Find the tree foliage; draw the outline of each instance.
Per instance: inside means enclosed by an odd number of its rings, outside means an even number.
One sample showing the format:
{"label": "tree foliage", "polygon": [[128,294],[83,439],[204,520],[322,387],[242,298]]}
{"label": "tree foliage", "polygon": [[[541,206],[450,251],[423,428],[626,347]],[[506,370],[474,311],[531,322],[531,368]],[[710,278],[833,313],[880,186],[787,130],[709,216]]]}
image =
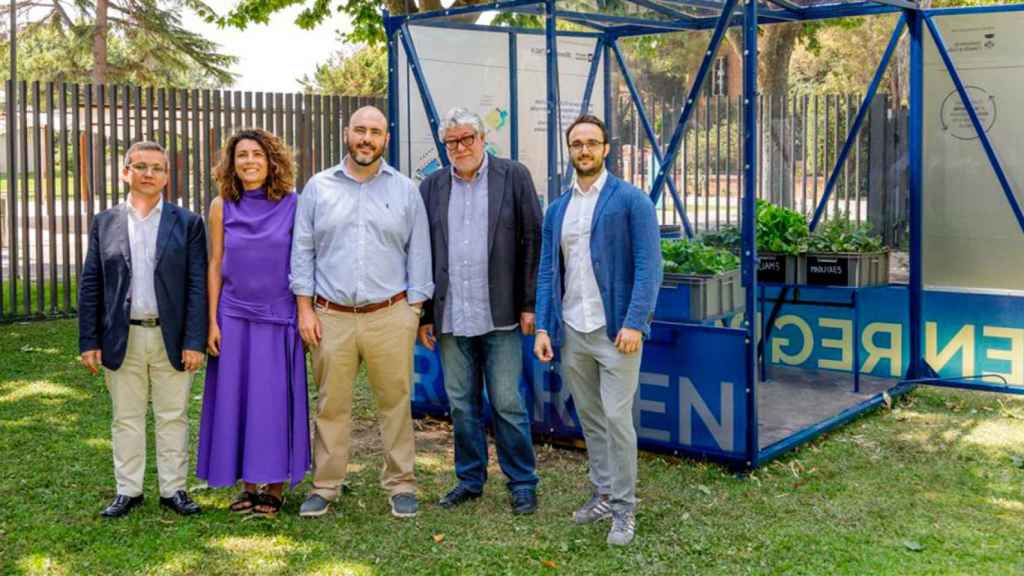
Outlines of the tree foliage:
{"label": "tree foliage", "polygon": [[366,45],[355,49],[339,50],[327,61],[318,65],[312,77],[305,76],[299,81],[307,93],[323,93],[350,96],[385,96],[387,88],[387,70],[386,49],[382,46],[372,46]]}
{"label": "tree foliage", "polygon": [[[107,0],[108,10],[105,53],[101,55],[105,62],[104,82],[125,82],[143,85],[184,87],[230,85],[235,78],[229,69],[238,59],[222,52],[217,44],[184,27],[181,20],[181,10],[199,6],[190,0],[176,0],[159,3],[155,0]],[[31,0],[31,10],[23,11],[21,20],[29,22],[18,29],[18,73],[21,78],[36,80],[92,81],[97,62],[94,46],[96,27],[96,5],[76,0]]]}

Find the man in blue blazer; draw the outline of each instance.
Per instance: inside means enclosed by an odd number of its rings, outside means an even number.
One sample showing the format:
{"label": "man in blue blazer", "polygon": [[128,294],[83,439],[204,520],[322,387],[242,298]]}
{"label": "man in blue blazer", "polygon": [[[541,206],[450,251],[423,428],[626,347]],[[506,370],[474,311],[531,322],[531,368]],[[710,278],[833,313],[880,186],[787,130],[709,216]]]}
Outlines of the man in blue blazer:
{"label": "man in blue blazer", "polygon": [[91,226],[88,251],[79,282],[79,341],[82,363],[95,374],[103,367],[113,406],[112,441],[117,495],[101,516],[122,517],[141,503],[146,454],[146,415],[151,394],[156,430],[157,462],[161,504],[184,516],[201,512],[185,491],[188,457],[188,412],[192,375],[202,364],[207,336],[206,243],[202,218],[161,198],[168,179],[168,164],[165,150],[156,142],[137,142],[127,151],[120,178],[130,187],[126,201],[96,215]]}
{"label": "man in blue blazer", "polygon": [[631,410],[638,385],[643,339],[648,336],[662,274],[658,221],[654,207],[646,194],[607,172],[603,162],[609,151],[607,132],[602,120],[585,114],[574,121],[565,134],[575,175],[574,184],[549,206],[543,223],[541,259],[537,282],[535,355],[544,363],[554,360],[553,346],[561,345],[562,378],[571,392],[587,446],[593,495],[574,515],[575,522],[582,525],[611,517],[613,523],[606,540],[611,545],[628,545],[635,535],[637,441]]}

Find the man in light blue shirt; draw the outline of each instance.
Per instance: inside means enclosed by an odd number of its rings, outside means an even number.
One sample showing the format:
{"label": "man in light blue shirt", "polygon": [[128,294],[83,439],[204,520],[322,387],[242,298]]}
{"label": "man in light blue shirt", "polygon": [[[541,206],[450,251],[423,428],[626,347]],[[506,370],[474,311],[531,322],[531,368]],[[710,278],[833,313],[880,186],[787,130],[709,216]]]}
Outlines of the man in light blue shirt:
{"label": "man in light blue shirt", "polygon": [[387,120],[377,108],[367,106],[354,113],[345,132],[348,154],[341,163],[312,177],[299,198],[293,235],[290,286],[297,299],[299,331],[312,356],[314,378],[319,388],[315,426],[313,491],[300,508],[300,516],[323,516],[338,495],[347,471],[351,425],[352,389],[361,361],[365,361],[380,415],[385,461],[381,482],[390,495],[392,514],[398,518],[416,515],[414,464],[415,455],[410,401],[413,349],[423,303],[433,295],[430,240],[426,212],[416,185],[381,159],[388,143]]}

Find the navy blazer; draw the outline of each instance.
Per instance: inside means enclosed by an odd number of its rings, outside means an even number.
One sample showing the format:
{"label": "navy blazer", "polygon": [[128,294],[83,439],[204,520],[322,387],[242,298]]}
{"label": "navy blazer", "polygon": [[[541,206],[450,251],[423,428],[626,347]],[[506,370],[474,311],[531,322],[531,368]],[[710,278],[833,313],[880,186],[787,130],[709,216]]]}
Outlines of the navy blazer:
{"label": "navy blazer", "polygon": [[[487,225],[489,297],[493,326],[517,325],[521,312],[533,312],[535,307],[536,280],[540,248],[541,210],[531,175],[524,165],[516,161],[490,156],[488,160],[488,221]],[[440,335],[443,329],[445,304],[448,296],[449,280],[448,216],[452,181],[451,167],[447,167],[431,174],[421,182],[420,189],[430,224],[433,274],[435,286],[433,298],[425,304],[421,324],[434,324],[434,334]]]}
{"label": "navy blazer", "polygon": [[[592,221],[590,244],[593,270],[602,300],[608,338],[614,341],[622,327],[639,330],[648,337],[662,275],[659,226],[654,205],[645,193],[609,173],[596,205]],[[554,345],[561,342],[562,302],[564,289],[561,247],[562,226],[573,190],[569,188],[548,207],[543,226],[541,259],[537,282],[536,315],[537,330],[546,330]]]}
{"label": "navy blazer", "polygon": [[[155,287],[161,331],[169,361],[176,370],[183,371],[182,351],[186,349],[203,352],[206,348],[208,321],[206,274],[207,268],[206,236],[202,219],[194,213],[170,203],[163,203],[158,230],[155,269]],[[123,362],[126,353],[130,315],[131,255],[129,244],[127,207],[122,204],[101,212],[94,217],[90,231],[88,251],[79,281],[78,315],[80,352],[101,349],[102,363],[108,369],[117,370]]]}

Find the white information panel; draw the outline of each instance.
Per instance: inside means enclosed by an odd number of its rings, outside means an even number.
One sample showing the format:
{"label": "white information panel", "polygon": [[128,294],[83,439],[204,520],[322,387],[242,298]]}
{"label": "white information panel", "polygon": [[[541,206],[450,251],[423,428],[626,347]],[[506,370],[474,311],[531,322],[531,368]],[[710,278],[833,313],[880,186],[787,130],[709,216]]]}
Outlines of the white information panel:
{"label": "white information panel", "polygon": [[[1018,224],[932,38],[925,30],[923,136],[923,267],[925,284],[930,287],[1024,292],[1024,232]],[[954,15],[934,18],[949,52],[1019,202],[1024,205],[1024,77],[1024,12]]]}
{"label": "white information panel", "polygon": [[[432,97],[440,117],[453,107],[460,106],[474,110],[481,115],[488,129],[488,151],[499,157],[511,158],[511,100],[509,66],[509,33],[416,26],[410,26],[411,35]],[[542,205],[546,205],[547,185],[546,49],[544,36],[537,34],[516,34],[519,141],[518,157],[531,171]],[[434,143],[416,82],[403,49],[399,58],[399,124],[402,171],[417,181],[440,167]],[[561,109],[561,131],[579,114],[596,40],[588,38],[560,37],[558,41]],[[603,109],[603,74],[599,68],[588,108],[601,116]],[[558,141],[563,163],[569,162],[561,133]]]}

